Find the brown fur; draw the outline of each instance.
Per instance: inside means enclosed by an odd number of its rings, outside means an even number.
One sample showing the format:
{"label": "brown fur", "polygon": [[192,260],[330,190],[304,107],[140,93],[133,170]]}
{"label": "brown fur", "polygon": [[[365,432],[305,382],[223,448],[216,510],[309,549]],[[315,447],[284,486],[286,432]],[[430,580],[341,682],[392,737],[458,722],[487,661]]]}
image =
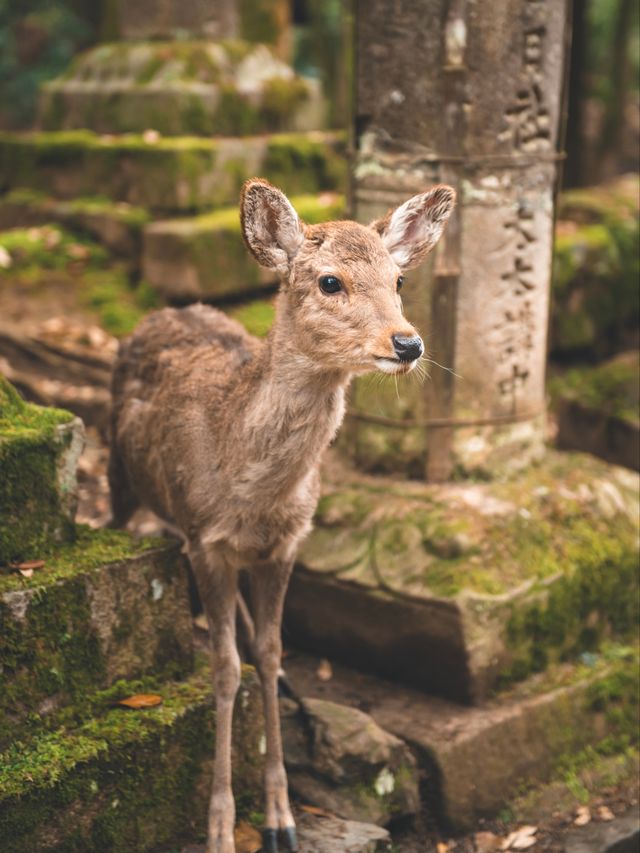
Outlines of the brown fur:
{"label": "brown fur", "polygon": [[[236,582],[239,568],[249,569],[255,632],[254,656],[263,687],[267,748],[265,771],[267,828],[292,828],[280,739],[276,687],[281,650],[279,633],[284,595],[298,542],[309,530],[318,495],[320,459],[343,419],[345,390],[351,375],[381,368],[405,373],[411,366],[396,359],[391,336],[417,334],[403,316],[396,284],[400,270],[384,243],[385,225],[376,230],[350,221],[303,226],[287,199],[267,182],[256,180],[246,183],[240,208],[246,244],[260,262],[279,270],[283,278],[273,327],[265,342],[253,338],[240,325],[213,308],[197,305],[182,310],[166,309],[148,317],[121,347],[113,378],[112,447],[110,469],[114,523],[123,525],[139,503],[148,506],[182,531],[210,624],[214,652],[217,712],[216,758],[210,811],[208,853],[232,853],[234,812],[230,783],[230,739],[232,706],[239,681],[239,661],[235,641]],[[330,274],[342,280],[343,290],[331,295],[321,292],[318,278]],[[429,204],[417,206],[428,215]],[[396,226],[395,241],[403,239]]]}

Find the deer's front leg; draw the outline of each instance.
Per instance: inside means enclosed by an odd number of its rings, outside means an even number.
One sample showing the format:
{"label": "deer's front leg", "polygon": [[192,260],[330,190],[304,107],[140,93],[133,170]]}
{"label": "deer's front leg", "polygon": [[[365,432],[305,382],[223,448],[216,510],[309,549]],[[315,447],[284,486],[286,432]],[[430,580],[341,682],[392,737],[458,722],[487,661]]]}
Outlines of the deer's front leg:
{"label": "deer's front leg", "polygon": [[284,766],[277,691],[278,676],[281,664],[281,625],[284,600],[292,566],[291,559],[260,564],[251,569],[251,600],[255,626],[254,657],[257,670],[261,681],[265,720],[266,751],[264,776],[265,782],[265,809],[266,823],[263,840],[263,853],[277,853],[277,841],[279,832],[290,851],[297,850],[296,830],[289,803],[286,772]]}
{"label": "deer's front leg", "polygon": [[236,644],[236,604],[237,576],[235,567],[228,565],[221,554],[214,549],[199,546],[190,548],[190,557],[202,600],[208,619],[214,658],[214,678],[216,709],[216,739],[213,781],[209,812],[208,826],[207,853],[235,853],[234,835],[235,815],[235,805],[232,790],[231,742],[233,708],[240,681],[240,661]]}

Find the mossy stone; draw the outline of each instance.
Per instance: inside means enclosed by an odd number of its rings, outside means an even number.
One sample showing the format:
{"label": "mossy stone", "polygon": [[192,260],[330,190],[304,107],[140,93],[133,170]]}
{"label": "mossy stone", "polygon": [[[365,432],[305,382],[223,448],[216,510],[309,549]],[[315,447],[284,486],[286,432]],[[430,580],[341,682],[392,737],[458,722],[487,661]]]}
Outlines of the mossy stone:
{"label": "mossy stone", "polygon": [[180,212],[195,211],[237,203],[240,187],[248,176],[262,174],[290,195],[343,189],[346,183],[346,163],[343,134],[297,133],[239,139],[212,139],[193,137],[161,137],[157,139],[129,134],[116,137],[102,136],[85,131],[62,131],[58,132],[16,134],[0,132],[0,176],[7,189],[25,188],[66,200],[98,194],[102,197],[155,211]]}
{"label": "mossy stone", "polygon": [[76,464],[84,442],[83,424],[70,413],[62,410],[44,408],[24,402],[6,379],[0,374],[0,565],[22,560],[37,558],[54,542],[70,541],[74,536],[73,522],[76,500]]}
{"label": "mossy stone", "polygon": [[192,669],[192,637],[185,568],[177,549],[155,541],[134,542],[128,534],[118,531],[95,531],[78,527],[75,542],[39,552],[45,563],[28,578],[16,572],[0,573],[0,656],[3,665],[0,674],[0,745],[21,732],[49,725],[47,718],[58,709],[123,677],[130,678],[150,671],[175,677],[187,675]]}
{"label": "mossy stone", "polygon": [[[56,730],[44,732],[26,743],[17,741],[0,756],[0,831],[6,853],[28,850],[40,853],[126,853],[178,843],[205,831],[215,734],[211,674],[205,666],[185,682],[166,682],[154,677],[136,682],[120,681],[110,690],[81,701],[65,725]],[[239,818],[245,818],[259,807],[260,766],[259,743],[262,727],[260,698],[254,674],[247,670],[243,675],[235,716],[234,763]],[[129,711],[112,705],[117,699],[141,692],[160,694],[162,705],[142,711]]]}

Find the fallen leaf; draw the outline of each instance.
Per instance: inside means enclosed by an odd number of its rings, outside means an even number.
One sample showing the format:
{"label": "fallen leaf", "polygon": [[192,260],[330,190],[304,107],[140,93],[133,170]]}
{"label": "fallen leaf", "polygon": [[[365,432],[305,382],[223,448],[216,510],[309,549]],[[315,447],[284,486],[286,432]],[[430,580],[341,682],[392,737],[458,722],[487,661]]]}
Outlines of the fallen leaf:
{"label": "fallen leaf", "polygon": [[597,811],[597,814],[600,820],[605,821],[609,821],[614,820],[615,816],[609,807],[605,806],[600,806]]}
{"label": "fallen leaf", "polygon": [[574,825],[579,826],[583,826],[587,824],[591,821],[591,814],[589,808],[585,806],[580,806],[576,812],[576,816],[574,820]]}
{"label": "fallen leaf", "polygon": [[502,851],[513,850],[525,850],[533,846],[536,842],[534,836],[538,828],[537,826],[524,826],[512,831],[502,843],[500,848]]}
{"label": "fallen leaf", "polygon": [[333,817],[332,813],[322,808],[310,805],[301,805],[300,809],[305,812],[319,817]]}
{"label": "fallen leaf", "polygon": [[200,613],[195,617],[193,621],[195,626],[201,630],[208,631],[209,629],[208,619],[204,613]]}
{"label": "fallen leaf", "polygon": [[45,560],[39,559],[41,560],[37,560],[25,561],[20,563],[15,567],[21,570],[33,570],[42,568],[45,564]]}
{"label": "fallen leaf", "polygon": [[236,853],[258,853],[262,847],[262,840],[260,832],[246,822],[241,822],[234,828],[234,834]]}
{"label": "fallen leaf", "polygon": [[31,578],[33,574],[33,569],[19,569],[20,574],[25,577],[27,578]]}
{"label": "fallen leaf", "polygon": [[448,853],[449,849],[449,844],[446,842],[437,842],[436,849],[437,847],[437,853]]}
{"label": "fallen leaf", "polygon": [[160,137],[160,133],[154,129],[148,129],[144,131],[143,136],[144,143],[150,144],[154,144],[159,141]]}
{"label": "fallen leaf", "polygon": [[[501,839],[491,831],[482,831],[476,833],[474,836],[474,840],[476,853],[493,853],[500,849]],[[444,850],[448,850],[447,846]]]}
{"label": "fallen leaf", "polygon": [[0,268],[5,269],[10,268],[13,262],[11,255],[6,248],[0,245]]}
{"label": "fallen leaf", "polygon": [[326,659],[322,659],[320,662],[316,671],[316,675],[320,680],[325,682],[331,680],[333,673],[331,663]]}
{"label": "fallen leaf", "polygon": [[162,703],[162,697],[156,694],[136,694],[122,699],[117,702],[118,705],[133,709],[142,709],[154,707]]}

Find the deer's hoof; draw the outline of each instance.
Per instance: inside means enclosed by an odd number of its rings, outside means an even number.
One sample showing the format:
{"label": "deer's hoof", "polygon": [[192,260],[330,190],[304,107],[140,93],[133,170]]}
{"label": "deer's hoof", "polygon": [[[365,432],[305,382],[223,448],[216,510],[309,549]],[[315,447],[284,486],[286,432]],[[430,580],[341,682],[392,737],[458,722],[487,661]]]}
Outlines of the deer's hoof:
{"label": "deer's hoof", "polygon": [[262,837],[262,853],[278,853],[278,848],[277,839],[278,833],[277,829],[267,828],[263,830]]}
{"label": "deer's hoof", "polygon": [[297,839],[296,828],[292,826],[286,827],[282,830],[283,839],[287,850],[291,851],[291,853],[295,853],[298,849],[298,844]]}

